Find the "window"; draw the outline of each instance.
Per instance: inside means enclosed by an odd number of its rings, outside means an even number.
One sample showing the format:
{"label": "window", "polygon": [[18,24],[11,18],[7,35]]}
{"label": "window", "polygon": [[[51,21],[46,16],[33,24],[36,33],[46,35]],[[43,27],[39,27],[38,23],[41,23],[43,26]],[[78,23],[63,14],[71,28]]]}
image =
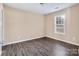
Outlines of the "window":
{"label": "window", "polygon": [[55,16],[55,33],[62,34],[66,33],[65,32],[65,15],[57,15],[59,16]]}

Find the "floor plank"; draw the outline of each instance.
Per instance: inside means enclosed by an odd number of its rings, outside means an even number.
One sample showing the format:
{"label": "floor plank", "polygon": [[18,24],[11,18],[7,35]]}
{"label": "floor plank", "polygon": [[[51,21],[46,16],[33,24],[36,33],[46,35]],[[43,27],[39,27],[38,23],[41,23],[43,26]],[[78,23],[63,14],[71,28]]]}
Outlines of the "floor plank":
{"label": "floor plank", "polygon": [[40,38],[35,40],[27,41],[14,44],[3,46],[2,51],[2,56],[77,56],[78,54],[78,46],[77,46],[63,42],[55,40],[50,38],[44,37],[45,38]]}

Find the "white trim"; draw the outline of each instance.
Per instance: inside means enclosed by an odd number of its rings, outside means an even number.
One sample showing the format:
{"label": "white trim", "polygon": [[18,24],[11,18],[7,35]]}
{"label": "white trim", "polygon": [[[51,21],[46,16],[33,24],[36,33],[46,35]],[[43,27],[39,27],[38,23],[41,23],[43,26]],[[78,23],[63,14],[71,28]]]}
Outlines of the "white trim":
{"label": "white trim", "polygon": [[4,25],[5,25],[5,21],[4,12],[4,7],[2,11],[3,21],[2,20],[3,24],[3,31],[2,30],[3,34],[2,33],[3,40],[2,40],[4,43],[5,39],[5,31],[4,30],[5,26]]}
{"label": "white trim", "polygon": [[[66,28],[65,23],[66,22],[65,19],[66,18],[65,14],[61,14],[54,17],[54,32],[57,34],[61,34],[65,35],[65,26]],[[64,25],[63,23],[64,27],[64,33],[58,32],[56,30],[56,17],[58,17],[59,16],[64,16]]]}
{"label": "white trim", "polygon": [[60,40],[62,39],[58,38],[47,36],[47,37],[57,40],[64,42],[75,45],[79,46],[79,44],[69,41],[65,40]]}
{"label": "white trim", "polygon": [[1,4],[1,10],[0,8],[1,16],[0,14],[1,18],[1,32],[0,35],[1,33],[0,42],[0,57],[2,53],[2,49],[3,37],[3,4]]}
{"label": "white trim", "polygon": [[2,53],[2,44],[0,44],[0,57]]}
{"label": "white trim", "polygon": [[[43,36],[39,37],[33,38],[22,40],[17,41],[4,44],[3,45],[3,46],[12,44],[22,42],[26,41],[35,40],[35,39],[45,37]],[[64,42],[75,45],[79,46],[79,44],[69,41],[65,40],[61,40],[58,38],[47,36],[45,36],[51,38]]]}
{"label": "white trim", "polygon": [[0,51],[0,57],[2,53],[2,47]]}
{"label": "white trim", "polygon": [[15,42],[10,42],[5,44],[4,42],[3,45],[3,46],[12,44],[22,42],[26,41],[35,40],[35,39],[45,37],[43,36],[39,36],[41,37],[29,38],[27,40],[27,38],[23,40],[13,41]]}

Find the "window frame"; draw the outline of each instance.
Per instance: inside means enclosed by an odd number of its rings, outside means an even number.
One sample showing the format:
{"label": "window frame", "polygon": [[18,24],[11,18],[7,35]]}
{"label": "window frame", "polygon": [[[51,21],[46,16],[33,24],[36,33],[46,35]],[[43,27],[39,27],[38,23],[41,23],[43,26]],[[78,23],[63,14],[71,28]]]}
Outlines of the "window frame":
{"label": "window frame", "polygon": [[[66,18],[65,14],[60,14],[62,15],[56,15],[54,18],[54,32],[57,34],[65,34],[65,24],[66,20],[65,22]],[[56,30],[57,28],[58,23],[57,25],[56,23],[57,19],[56,21],[57,17],[63,17],[64,21],[63,19],[63,24],[59,24],[59,25],[63,25],[63,27],[62,27],[64,32],[60,32]]]}

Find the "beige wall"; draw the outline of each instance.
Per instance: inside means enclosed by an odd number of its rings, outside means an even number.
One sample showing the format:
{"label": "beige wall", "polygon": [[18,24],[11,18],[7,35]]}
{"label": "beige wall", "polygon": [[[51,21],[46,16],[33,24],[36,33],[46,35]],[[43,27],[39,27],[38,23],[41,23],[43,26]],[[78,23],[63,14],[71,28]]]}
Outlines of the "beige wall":
{"label": "beige wall", "polygon": [[5,20],[5,27],[4,25],[5,29],[5,38],[4,42],[5,44],[9,44],[13,42],[23,41],[27,40],[25,41],[32,39],[39,38],[44,36],[44,16],[43,15],[30,12],[27,11],[27,12],[20,10],[12,8],[5,6],[4,5],[4,10],[5,16],[4,14]]}
{"label": "beige wall", "polygon": [[75,36],[76,37],[74,41],[76,41],[79,45],[79,5],[75,5],[77,6],[72,7],[70,13],[71,11],[70,15],[71,13],[71,25],[72,23],[71,27],[72,31],[71,30],[72,36],[73,38]]}
{"label": "beige wall", "polygon": [[[4,28],[5,34],[5,38],[4,42],[5,44],[9,44],[13,42],[13,43],[15,42],[22,41],[26,41],[32,39],[46,36],[52,38],[62,41],[63,41],[74,44],[79,45],[79,26],[78,28],[79,22],[78,24],[79,20],[79,5],[75,5],[77,6],[74,6],[70,8],[69,8],[59,11],[46,15],[46,16],[30,12],[27,11],[27,12],[20,10],[12,8],[5,6],[4,7],[4,19],[5,17],[4,21],[5,19],[4,26],[5,24]],[[61,14],[65,14],[66,16],[66,24],[65,22],[66,28],[65,35],[60,34],[56,34],[54,31],[54,16],[59,15]]]}
{"label": "beige wall", "polygon": [[[79,45],[79,30],[78,32],[79,28],[79,5],[75,5],[77,6],[73,6],[72,8],[68,8],[57,12],[52,13],[46,16],[46,36],[57,39],[58,40],[64,41],[70,43],[74,44]],[[66,25],[65,29],[66,27],[65,31],[65,35],[60,34],[56,34],[54,31],[54,16],[58,15],[62,15],[60,14],[65,14],[66,18],[66,22],[65,25]]]}

